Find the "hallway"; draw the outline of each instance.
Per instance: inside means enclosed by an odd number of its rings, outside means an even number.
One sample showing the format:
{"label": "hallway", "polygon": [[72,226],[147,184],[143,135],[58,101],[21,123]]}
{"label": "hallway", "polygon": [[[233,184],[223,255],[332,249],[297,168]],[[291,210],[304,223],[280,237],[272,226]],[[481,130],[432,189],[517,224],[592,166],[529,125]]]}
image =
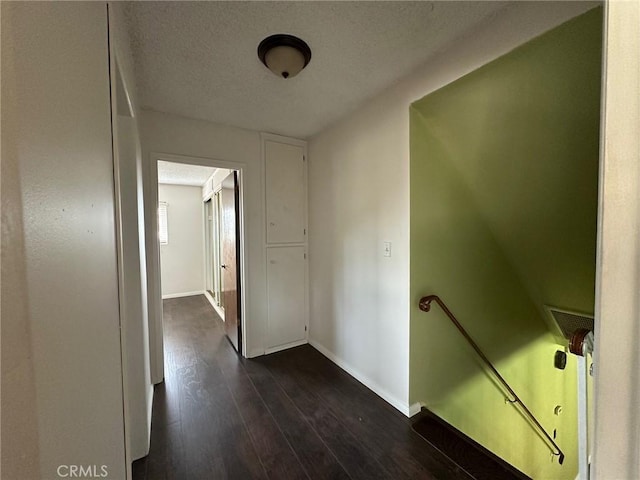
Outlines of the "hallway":
{"label": "hallway", "polygon": [[134,463],[134,480],[177,479],[308,479],[328,478],[333,479],[470,478],[456,471],[443,456],[412,431],[409,420],[308,345],[253,360],[239,359],[224,335],[223,324],[203,295],[164,300],[165,350],[165,383],[155,386],[150,455]]}

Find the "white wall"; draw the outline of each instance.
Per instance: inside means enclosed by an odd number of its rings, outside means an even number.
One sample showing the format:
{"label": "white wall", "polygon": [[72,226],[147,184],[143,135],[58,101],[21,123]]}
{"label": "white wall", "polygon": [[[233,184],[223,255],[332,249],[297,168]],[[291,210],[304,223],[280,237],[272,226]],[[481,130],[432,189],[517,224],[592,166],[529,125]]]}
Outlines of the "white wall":
{"label": "white wall", "polygon": [[[159,270],[159,260],[157,236],[157,220],[155,213],[157,176],[156,161],[159,154],[168,154],[195,157],[202,164],[242,170],[244,191],[241,201],[246,217],[245,231],[246,239],[246,269],[247,275],[245,288],[246,302],[245,322],[247,345],[246,354],[250,357],[263,354],[263,327],[266,315],[264,306],[266,299],[264,252],[263,196],[260,136],[257,132],[162,113],[143,111],[141,117],[141,138],[146,172],[145,185],[146,244],[148,255],[149,306],[150,324],[154,325],[155,331],[151,333],[153,354],[155,362],[152,366],[152,377],[155,383],[162,380],[162,312],[156,308],[160,301],[160,286],[154,282]],[[208,159],[214,159],[213,165]]]}
{"label": "white wall", "polygon": [[[105,2],[61,3],[2,2],[2,298],[2,478],[56,478],[59,464],[106,465],[110,478],[125,478],[125,467],[123,403],[114,204],[114,188],[108,64],[107,13]],[[7,265],[7,252],[12,258]]]}
{"label": "white wall", "polygon": [[0,314],[2,319],[1,332],[1,391],[0,395],[1,413],[1,471],[5,478],[21,478],[28,480],[40,478],[40,462],[35,369],[31,339],[32,322],[30,312],[25,245],[24,211],[20,178],[22,158],[19,153],[20,145],[29,139],[19,123],[20,99],[27,92],[16,89],[21,81],[21,75],[27,65],[16,65],[16,56],[21,53],[24,37],[16,37],[22,29],[21,22],[25,20],[25,13],[23,9],[16,10],[14,5],[0,2],[1,32],[1,69],[2,73],[1,92],[1,155],[2,159],[0,180],[1,226],[1,253]]}
{"label": "white wall", "polygon": [[[336,361],[404,413],[408,415],[409,361],[409,301],[409,242],[409,107],[412,102],[468,73],[549,29],[593,7],[596,3],[566,2],[529,2],[511,5],[497,13],[491,22],[453,43],[429,61],[420,69],[370,101],[351,115],[309,140],[310,338],[310,342]],[[392,241],[392,257],[383,257],[383,241]]]}
{"label": "white wall", "polygon": [[138,201],[142,202],[142,192],[138,190],[137,182],[141,180],[141,176],[137,171],[140,164],[140,150],[137,138],[137,127],[133,118],[119,116],[117,129],[120,187],[122,206],[121,212],[122,262],[123,288],[120,295],[123,330],[123,348],[126,352],[125,372],[127,408],[127,434],[130,452],[130,462],[148,454],[150,443],[151,413],[153,394],[153,387],[150,377],[149,342],[146,296],[146,271],[144,249],[144,236],[140,237],[139,223],[144,221],[142,214],[142,205],[138,206]]}
{"label": "white wall", "polygon": [[153,392],[150,374],[149,341],[147,306],[147,287],[144,234],[144,216],[142,198],[142,162],[138,126],[138,112],[132,53],[123,10],[125,3],[114,2],[109,4],[109,22],[112,71],[112,99],[114,111],[118,113],[114,118],[116,182],[118,243],[120,260],[119,270],[120,278],[120,309],[122,329],[122,343],[124,363],[123,373],[125,400],[126,443],[128,463],[146,455],[149,451]]}
{"label": "white wall", "polygon": [[160,246],[161,264],[161,282],[163,298],[203,293],[205,289],[204,280],[204,227],[203,223],[204,213],[201,187],[194,186],[172,185],[160,184],[158,191],[159,201],[168,203],[168,231],[169,239],[168,244]]}

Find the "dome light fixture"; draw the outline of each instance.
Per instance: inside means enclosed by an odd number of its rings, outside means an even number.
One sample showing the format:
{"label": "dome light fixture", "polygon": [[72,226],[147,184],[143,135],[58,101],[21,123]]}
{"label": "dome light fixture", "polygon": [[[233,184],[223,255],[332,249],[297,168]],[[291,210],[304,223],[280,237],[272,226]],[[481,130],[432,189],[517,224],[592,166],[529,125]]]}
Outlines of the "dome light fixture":
{"label": "dome light fixture", "polygon": [[294,36],[286,34],[276,34],[263,39],[258,46],[258,56],[264,65],[276,75],[285,79],[294,77],[303,69],[307,66],[311,58],[311,51],[308,45],[302,40]]}

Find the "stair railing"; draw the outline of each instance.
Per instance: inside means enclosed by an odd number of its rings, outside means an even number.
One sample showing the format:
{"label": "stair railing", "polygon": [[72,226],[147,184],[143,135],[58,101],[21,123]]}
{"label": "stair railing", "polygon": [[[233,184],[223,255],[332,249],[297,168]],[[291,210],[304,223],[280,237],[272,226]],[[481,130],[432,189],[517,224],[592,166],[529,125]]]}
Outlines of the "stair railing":
{"label": "stair railing", "polygon": [[428,295],[420,299],[419,306],[420,310],[426,312],[430,311],[432,301],[436,302],[475,351],[499,381],[512,398],[507,399],[510,403],[519,405],[526,416],[539,432],[549,443],[553,454],[559,457],[559,463],[562,464],[565,456],[561,449],[519,397],[486,356],[449,309],[437,295]]}

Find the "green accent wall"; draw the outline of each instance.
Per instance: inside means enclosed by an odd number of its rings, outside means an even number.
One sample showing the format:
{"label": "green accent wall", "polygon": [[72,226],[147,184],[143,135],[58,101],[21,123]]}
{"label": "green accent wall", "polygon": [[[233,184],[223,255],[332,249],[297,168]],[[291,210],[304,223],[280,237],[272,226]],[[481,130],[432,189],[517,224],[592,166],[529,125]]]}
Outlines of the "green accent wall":
{"label": "green accent wall", "polygon": [[[576,366],[571,355],[564,371],[555,369],[552,362],[557,346],[545,321],[544,304],[592,314],[594,304],[600,109],[602,10],[600,6],[556,28],[414,103],[410,110],[410,280],[411,302],[410,360],[410,403],[419,402],[534,479],[574,479],[577,473]],[[436,305],[429,314],[417,309],[418,300],[429,293],[441,297],[550,434],[556,429],[557,441],[567,456],[561,467],[544,442],[514,406],[506,403],[504,394],[465,341]],[[553,413],[557,404],[563,408],[559,416]]]}

